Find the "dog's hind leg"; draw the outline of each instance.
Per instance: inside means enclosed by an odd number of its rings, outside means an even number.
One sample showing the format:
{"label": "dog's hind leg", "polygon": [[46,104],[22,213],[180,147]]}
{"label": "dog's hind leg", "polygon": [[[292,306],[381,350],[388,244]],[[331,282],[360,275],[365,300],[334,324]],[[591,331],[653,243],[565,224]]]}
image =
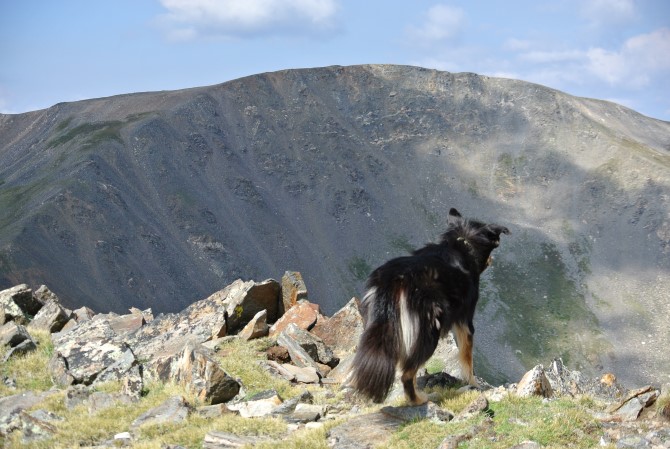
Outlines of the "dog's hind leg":
{"label": "dog's hind leg", "polygon": [[401,378],[405,395],[408,402],[412,405],[421,405],[427,402],[428,398],[426,394],[418,389],[416,382],[416,376],[418,369],[414,368],[415,369],[411,369],[403,371]]}
{"label": "dog's hind leg", "polygon": [[459,349],[459,362],[460,362],[463,379],[473,386],[479,387],[478,383],[474,375],[473,366],[473,333],[468,324],[459,322],[452,326],[452,330],[456,338],[456,342]]}

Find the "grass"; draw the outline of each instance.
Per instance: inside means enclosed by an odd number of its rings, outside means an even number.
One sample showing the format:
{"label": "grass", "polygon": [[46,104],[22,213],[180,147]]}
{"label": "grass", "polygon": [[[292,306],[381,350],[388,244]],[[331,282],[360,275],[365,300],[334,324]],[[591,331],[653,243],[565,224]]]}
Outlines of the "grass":
{"label": "grass", "polygon": [[[525,440],[533,440],[548,448],[568,447],[585,448],[598,447],[599,426],[588,410],[597,407],[593,401],[570,399],[544,401],[538,398],[524,399],[511,395],[501,401],[490,404],[490,414],[482,414],[462,422],[436,423],[426,419],[409,422],[393,434],[385,447],[402,449],[437,447],[446,436],[470,433],[469,439],[464,438],[458,448],[504,449]],[[1,373],[16,379],[17,389],[0,386],[0,397],[27,391],[53,391],[33,409],[48,410],[63,419],[53,424],[57,430],[51,439],[24,443],[20,432],[13,432],[6,440],[0,439],[0,446],[31,449],[59,449],[88,447],[112,439],[115,434],[130,430],[131,423],[142,414],[174,396],[183,396],[192,407],[203,405],[193,393],[176,384],[155,382],[146,385],[144,397],[132,404],[118,403],[114,407],[90,413],[86,404],[69,409],[65,405],[65,390],[54,390],[46,365],[54,352],[48,333],[32,332],[38,343],[38,350],[12,359],[0,367]],[[303,429],[289,434],[288,426],[282,419],[274,418],[247,419],[231,414],[209,419],[193,413],[182,423],[142,426],[135,432],[132,447],[142,449],[159,449],[169,445],[178,445],[191,449],[202,448],[205,435],[214,430],[244,436],[262,436],[269,440],[254,446],[260,449],[298,448],[303,449],[326,449],[328,430],[344,420],[325,421],[323,426],[315,429]],[[314,386],[296,386],[272,376],[258,366],[267,348],[274,344],[273,339],[265,338],[248,342],[233,340],[220,344],[216,357],[227,372],[242,381],[247,397],[268,389],[275,389],[285,401],[308,388],[314,397],[314,403],[340,405],[344,400],[345,392]],[[477,391],[458,392],[457,388],[433,388],[427,390],[439,406],[457,414],[481,394]],[[96,385],[95,390],[112,394],[122,391],[119,381]],[[429,370],[437,370],[443,362],[436,359],[429,362]],[[376,412],[380,406],[363,407],[361,413]]]}
{"label": "grass", "polygon": [[47,366],[49,360],[53,352],[53,346],[48,332],[31,330],[30,333],[37,344],[37,350],[28,353],[17,357],[12,357],[5,363],[0,365],[0,374],[16,380],[16,389],[10,389],[4,383],[0,384],[0,397],[7,396],[28,391],[45,391],[51,388],[53,385]]}
{"label": "grass", "polygon": [[[445,437],[470,433],[470,438],[464,438],[458,447],[476,449],[506,449],[527,440],[534,441],[547,448],[588,448],[599,447],[599,425],[587,410],[591,403],[570,399],[563,399],[544,401],[540,398],[521,398],[511,395],[501,401],[490,404],[490,412],[494,415],[491,422],[485,413],[464,422],[452,422],[440,424],[425,420],[410,423],[404,426],[392,436],[389,444],[384,446],[393,449],[417,449],[427,447],[438,447]],[[440,402],[440,406],[456,413],[462,409],[480,393],[474,392],[459,394],[453,392]]]}

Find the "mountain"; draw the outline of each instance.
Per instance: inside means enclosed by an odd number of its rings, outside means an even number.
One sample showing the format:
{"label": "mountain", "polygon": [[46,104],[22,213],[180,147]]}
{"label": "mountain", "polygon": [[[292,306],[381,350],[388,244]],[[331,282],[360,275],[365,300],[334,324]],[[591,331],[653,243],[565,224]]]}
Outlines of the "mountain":
{"label": "mountain", "polygon": [[495,253],[494,265],[485,273],[476,323],[475,366],[492,381],[512,380],[539,361],[561,356],[568,366],[599,372],[614,371],[624,383],[652,379],[668,381],[670,359],[663,357],[670,334],[667,319],[670,314],[670,125],[609,102],[575,97],[536,84],[467,73],[457,74],[404,66],[372,65],[292,70],[257,75],[214,86],[167,92],[140,93],[61,104],[44,110],[15,115],[0,115],[0,289],[20,283],[48,285],[70,307],[86,305],[98,311],[124,311],[131,306],[174,312],[238,279],[280,278],[285,270],[301,271],[311,298],[330,314],[362,291],[364,279],[375,266],[435,239],[444,229],[449,208],[456,207],[463,215],[505,225],[512,231]]}

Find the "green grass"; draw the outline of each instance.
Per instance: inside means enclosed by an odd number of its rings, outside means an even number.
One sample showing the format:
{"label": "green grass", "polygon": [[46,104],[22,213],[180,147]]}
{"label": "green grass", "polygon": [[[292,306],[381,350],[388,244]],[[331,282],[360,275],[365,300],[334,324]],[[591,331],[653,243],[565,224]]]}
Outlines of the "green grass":
{"label": "green grass", "polygon": [[48,332],[31,330],[30,333],[37,344],[37,350],[18,356],[10,358],[6,363],[0,365],[0,374],[16,380],[16,389],[11,389],[0,383],[0,397],[11,395],[28,391],[46,391],[52,387],[53,383],[48,373],[47,364],[53,352],[53,346]]}
{"label": "green grass", "polygon": [[[391,437],[390,443],[383,446],[392,449],[418,449],[428,447],[437,447],[445,437],[472,433],[471,437],[463,440],[458,447],[475,449],[506,449],[525,440],[531,440],[539,443],[542,447],[557,448],[569,447],[580,448],[590,448],[599,447],[599,425],[588,411],[588,401],[584,404],[572,399],[562,399],[545,402],[540,398],[520,398],[512,395],[499,402],[490,403],[489,408],[493,415],[491,424],[484,423],[489,419],[485,413],[464,422],[439,424],[424,420],[410,423],[404,426]],[[477,396],[477,392],[457,394],[453,391],[453,396],[440,402],[441,406],[457,413]],[[472,432],[472,428],[477,428],[477,432]]]}
{"label": "green grass", "polygon": [[358,256],[354,256],[349,260],[348,265],[348,269],[350,273],[356,280],[361,281],[365,280],[371,272],[372,268],[367,261],[363,258]]}

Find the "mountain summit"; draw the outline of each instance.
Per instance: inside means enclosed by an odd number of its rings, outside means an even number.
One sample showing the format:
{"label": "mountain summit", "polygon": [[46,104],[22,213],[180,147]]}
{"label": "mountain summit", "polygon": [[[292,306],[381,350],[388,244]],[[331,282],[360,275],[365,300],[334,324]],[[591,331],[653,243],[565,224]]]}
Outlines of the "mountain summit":
{"label": "mountain summit", "polygon": [[656,356],[667,351],[670,283],[670,123],[652,119],[610,102],[575,97],[536,84],[467,73],[457,74],[404,66],[369,65],[292,70],[256,75],[214,86],[167,92],[139,93],[56,105],[48,109],[17,115],[0,115],[0,289],[20,283],[48,285],[70,307],[85,305],[99,311],[122,311],[132,306],[163,312],[174,312],[237,279],[279,277],[286,269],[300,271],[308,283],[311,299],[330,314],[361,292],[364,279],[375,266],[436,238],[444,231],[449,207],[456,207],[466,215],[506,224],[513,232],[484,276],[476,326],[475,363],[493,379],[515,378],[539,360],[558,355],[571,367],[619,372],[623,381],[668,380],[670,360]]}

